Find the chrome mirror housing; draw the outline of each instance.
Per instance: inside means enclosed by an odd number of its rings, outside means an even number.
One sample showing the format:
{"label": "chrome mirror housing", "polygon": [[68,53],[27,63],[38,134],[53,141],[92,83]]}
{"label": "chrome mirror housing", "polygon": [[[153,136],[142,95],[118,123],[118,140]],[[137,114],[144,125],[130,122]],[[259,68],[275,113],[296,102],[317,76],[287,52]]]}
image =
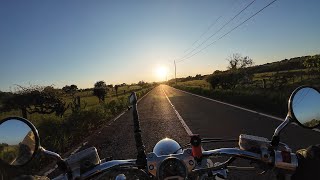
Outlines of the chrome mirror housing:
{"label": "chrome mirror housing", "polygon": [[307,86],[300,86],[293,91],[289,99],[288,104],[288,113],[284,121],[276,128],[271,142],[272,146],[278,146],[280,139],[280,133],[289,123],[294,122],[302,127],[312,129],[318,127],[320,124],[320,95],[319,90],[313,87]]}
{"label": "chrome mirror housing", "polygon": [[320,123],[320,94],[318,90],[312,87],[302,87],[295,91],[295,92],[290,99],[289,106],[289,114],[292,119],[299,125],[305,128],[307,128],[312,129],[318,127]]}
{"label": "chrome mirror housing", "polygon": [[1,160],[9,165],[14,166],[21,166],[25,165],[31,161],[39,150],[40,145],[40,141],[37,129],[34,126],[31,122],[23,118],[17,117],[9,117],[0,121],[0,160]]}

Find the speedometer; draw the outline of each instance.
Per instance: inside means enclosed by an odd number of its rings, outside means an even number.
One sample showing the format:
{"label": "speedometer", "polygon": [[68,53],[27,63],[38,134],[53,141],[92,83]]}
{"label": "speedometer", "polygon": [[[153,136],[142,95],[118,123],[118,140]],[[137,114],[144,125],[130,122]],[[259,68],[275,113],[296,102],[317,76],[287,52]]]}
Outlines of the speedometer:
{"label": "speedometer", "polygon": [[185,162],[183,162],[177,158],[173,157],[169,157],[162,161],[157,172],[158,172],[158,179],[161,180],[177,180],[186,179],[188,174],[187,169],[184,163]]}

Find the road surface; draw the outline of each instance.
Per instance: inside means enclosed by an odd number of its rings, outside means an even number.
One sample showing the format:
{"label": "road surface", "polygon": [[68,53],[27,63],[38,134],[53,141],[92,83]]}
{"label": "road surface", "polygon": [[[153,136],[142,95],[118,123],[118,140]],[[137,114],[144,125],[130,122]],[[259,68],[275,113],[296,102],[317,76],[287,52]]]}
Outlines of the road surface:
{"label": "road surface", "polygon": [[[203,137],[215,137],[238,138],[240,134],[250,134],[265,137],[270,139],[275,129],[282,121],[270,117],[248,111],[207,99],[196,96],[173,88],[165,85],[160,85],[151,90],[138,104],[143,140],[146,146],[146,151],[151,152],[155,144],[163,138],[168,137],[174,139],[181,144],[185,144],[189,142],[188,134],[192,133],[199,134]],[[111,157],[114,159],[120,159],[135,158],[136,153],[134,141],[132,116],[129,110],[113,122],[101,129],[101,131],[87,139],[85,147],[94,146],[97,148],[101,158]],[[281,141],[285,142],[294,150],[306,147],[312,144],[320,143],[320,133],[310,130],[304,129],[295,125],[290,125],[281,133]],[[255,176],[252,172],[234,175],[229,175],[233,179],[269,179],[271,176]],[[211,149],[223,147],[236,147],[238,143],[218,143],[204,146],[205,149],[211,148]]]}

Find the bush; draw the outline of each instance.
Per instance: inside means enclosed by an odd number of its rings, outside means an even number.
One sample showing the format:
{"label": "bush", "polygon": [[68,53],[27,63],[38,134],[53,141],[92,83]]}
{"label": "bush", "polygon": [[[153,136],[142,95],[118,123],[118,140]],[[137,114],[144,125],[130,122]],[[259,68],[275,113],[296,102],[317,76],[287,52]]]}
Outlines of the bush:
{"label": "bush", "polygon": [[242,83],[248,83],[249,80],[250,82],[252,78],[252,74],[248,74],[246,70],[244,69],[240,69],[238,70],[231,70],[220,72],[221,71],[211,74],[213,75],[208,76],[206,80],[210,83],[212,88],[215,89],[219,87],[223,88],[224,89],[234,89],[234,88]]}
{"label": "bush", "polygon": [[52,119],[52,117],[50,118],[44,118],[37,128],[39,132],[41,142],[40,142],[42,146],[52,151],[61,152],[67,147],[69,146],[70,138],[66,133],[67,129],[62,120],[60,119]]}

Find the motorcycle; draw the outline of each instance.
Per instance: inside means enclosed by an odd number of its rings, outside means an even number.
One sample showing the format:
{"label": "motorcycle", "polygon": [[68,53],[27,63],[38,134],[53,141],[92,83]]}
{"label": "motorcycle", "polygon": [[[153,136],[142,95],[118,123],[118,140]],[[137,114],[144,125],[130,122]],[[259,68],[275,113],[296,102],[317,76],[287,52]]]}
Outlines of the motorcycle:
{"label": "motorcycle", "polygon": [[[319,113],[317,111],[320,106],[320,95],[318,90],[312,87],[302,86],[293,91],[288,102],[288,113],[285,119],[275,130],[271,140],[267,138],[244,134],[241,134],[238,139],[202,138],[198,135],[192,135],[190,138],[189,148],[182,147],[176,141],[167,138],[160,141],[154,146],[153,152],[146,153],[142,139],[138,112],[137,107],[137,95],[133,92],[129,98],[133,115],[134,129],[134,135],[137,151],[137,159],[113,160],[107,161],[100,158],[95,147],[91,147],[76,153],[64,159],[59,154],[50,151],[41,146],[38,132],[34,125],[26,119],[18,117],[10,117],[0,121],[0,159],[11,166],[20,167],[30,162],[37,154],[42,153],[56,160],[58,166],[64,173],[53,179],[58,180],[81,179],[104,179],[111,174],[115,174],[115,179],[126,179],[126,176],[120,171],[134,171],[136,179],[158,179],[162,180],[179,179],[227,179],[230,166],[235,160],[239,158],[254,162],[264,171],[271,170],[286,177],[290,177],[295,171],[299,164],[297,156],[286,144],[280,141],[280,135],[284,128],[290,123],[294,123],[304,128],[313,129],[318,128],[320,123]],[[235,148],[223,148],[208,150],[202,149],[202,144],[210,142],[234,142],[238,142],[239,147]],[[227,157],[228,159],[224,162],[213,162],[213,157]]]}

